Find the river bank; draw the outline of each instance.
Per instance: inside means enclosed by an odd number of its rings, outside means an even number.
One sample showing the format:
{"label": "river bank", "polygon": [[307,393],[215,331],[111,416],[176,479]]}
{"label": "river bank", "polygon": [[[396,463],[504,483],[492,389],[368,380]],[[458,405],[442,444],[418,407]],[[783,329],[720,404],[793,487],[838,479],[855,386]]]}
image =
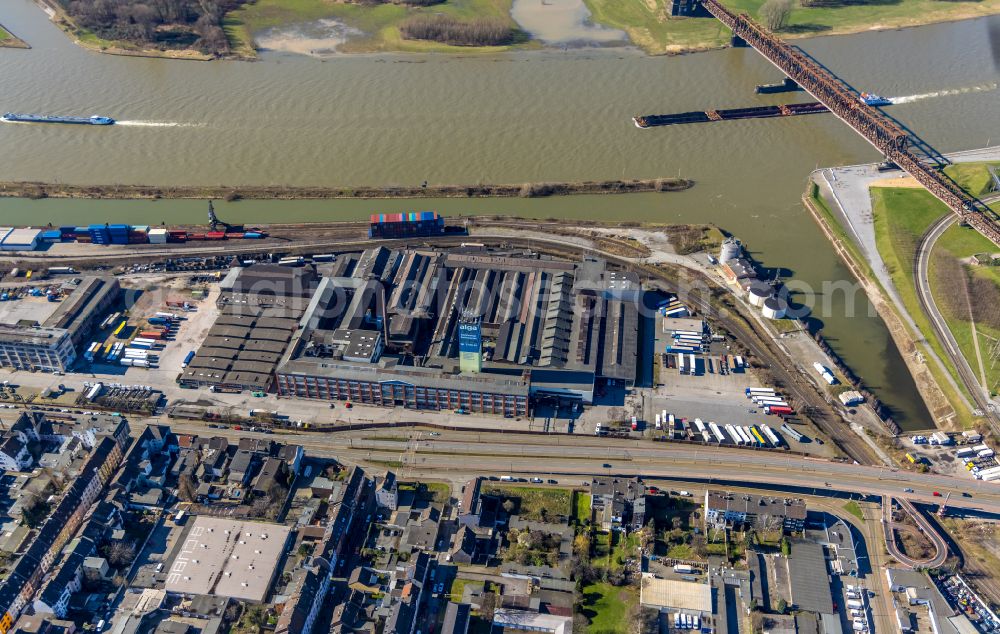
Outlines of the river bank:
{"label": "river bank", "polygon": [[169,187],[138,185],[76,185],[34,182],[0,182],[0,197],[16,197],[34,199],[55,198],[125,200],[189,199],[262,200],[445,198],[540,198],[553,196],[650,193],[684,191],[694,186],[694,181],[680,178],[504,184],[329,187],[282,186],[177,186]]}
{"label": "river bank", "polygon": [[[958,319],[949,320],[947,328],[963,334],[953,348],[960,349],[966,360],[951,357],[931,327],[930,318],[920,306],[913,276],[915,252],[922,235],[933,220],[947,214],[947,209],[922,188],[912,186],[910,179],[883,176],[870,165],[815,171],[803,200],[886,324],[936,424],[945,429],[962,429],[981,426],[986,420],[971,397],[970,389],[979,389],[964,383],[956,364],[966,366],[976,359],[976,329]],[[989,241],[968,229],[952,228],[942,242],[944,250],[934,254],[937,266],[930,282],[935,295],[949,297],[939,278],[947,258],[966,256],[993,248]],[[951,155],[960,167],[949,168],[950,175],[966,189],[974,190],[970,185],[984,180],[973,168],[985,173],[981,163],[963,163],[978,154]],[[966,271],[960,268],[956,279],[951,279],[947,286],[962,288]],[[985,384],[987,372],[980,363],[979,368]],[[986,283],[988,290],[995,294],[997,288]],[[982,331],[989,333],[988,324],[982,324]]]}
{"label": "river bank", "polygon": [[[221,21],[231,51],[222,59],[250,61],[258,58],[258,48],[319,57],[344,54],[396,53],[493,54],[514,50],[631,44],[650,55],[677,55],[729,47],[729,33],[711,17],[671,17],[668,0],[650,0],[626,3],[619,0],[562,0],[574,6],[550,7],[551,16],[542,15],[547,4],[518,12],[515,0],[456,0],[427,8],[394,3],[358,4],[343,1],[313,0],[258,0],[229,11]],[[778,36],[789,39],[902,29],[1000,14],[1000,0],[981,0],[975,3],[910,0],[881,4],[853,4],[838,0],[807,6],[796,2]],[[526,36],[501,46],[457,46],[433,41],[403,38],[399,26],[410,17],[427,14],[442,15],[461,20],[484,17],[507,23]],[[83,48],[115,55],[210,61],[218,57],[190,48],[155,48],[117,40],[105,40],[78,26],[55,0],[36,0],[53,22]],[[543,25],[552,20],[564,22],[568,7],[575,23],[560,25],[555,31],[583,33],[578,39],[550,39],[533,24],[517,22],[516,16],[537,13]],[[727,0],[724,5],[759,19],[759,10],[765,0]]]}
{"label": "river bank", "polygon": [[0,25],[0,47],[13,48],[28,49],[32,48],[27,43],[14,35],[1,24]]}

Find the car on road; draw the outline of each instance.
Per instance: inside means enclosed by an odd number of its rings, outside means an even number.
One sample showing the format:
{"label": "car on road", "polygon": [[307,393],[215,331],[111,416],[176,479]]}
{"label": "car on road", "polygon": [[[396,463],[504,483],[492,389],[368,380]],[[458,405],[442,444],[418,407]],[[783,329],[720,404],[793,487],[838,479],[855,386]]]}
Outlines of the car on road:
{"label": "car on road", "polygon": [[440,432],[429,432],[428,436],[436,437],[441,435]]}
{"label": "car on road", "polygon": [[612,465],[608,463],[604,463],[603,466],[603,468],[612,468]]}
{"label": "car on road", "polygon": [[533,477],[532,479],[531,477],[531,482],[537,484],[543,483],[543,479],[542,479],[538,477]]}
{"label": "car on road", "polygon": [[548,484],[558,484],[558,481],[554,479],[549,479],[548,482]]}
{"label": "car on road", "polygon": [[904,488],[903,491],[905,493],[912,493],[914,492],[912,488],[906,487],[908,488]]}
{"label": "car on road", "polygon": [[932,493],[934,497],[941,497],[942,495],[941,493],[937,491],[933,491],[933,493]]}

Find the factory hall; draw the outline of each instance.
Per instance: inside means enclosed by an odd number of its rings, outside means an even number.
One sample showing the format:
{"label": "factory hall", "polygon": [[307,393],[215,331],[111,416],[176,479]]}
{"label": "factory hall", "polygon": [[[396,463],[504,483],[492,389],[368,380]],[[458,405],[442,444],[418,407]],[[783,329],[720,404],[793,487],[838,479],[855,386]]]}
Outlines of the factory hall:
{"label": "factory hall", "polygon": [[603,260],[589,258],[573,262],[553,259],[528,251],[401,249],[376,248],[341,256],[332,262],[294,267],[263,264],[233,268],[223,281],[219,301],[229,322],[243,312],[257,320],[262,313],[281,314],[284,328],[297,319],[283,354],[275,361],[273,387],[280,396],[345,401],[375,405],[518,416],[527,415],[533,403],[545,398],[591,403],[601,382],[630,387],[637,373],[641,286],[636,275],[611,269]]}

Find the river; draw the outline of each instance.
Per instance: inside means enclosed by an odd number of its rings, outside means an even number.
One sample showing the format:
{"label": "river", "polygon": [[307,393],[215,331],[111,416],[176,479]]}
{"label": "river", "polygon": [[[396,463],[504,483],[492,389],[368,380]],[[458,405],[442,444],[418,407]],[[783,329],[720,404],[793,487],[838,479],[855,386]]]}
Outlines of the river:
{"label": "river", "polygon": [[[499,182],[680,176],[695,179],[697,186],[681,193],[529,200],[481,200],[241,202],[217,205],[221,217],[237,222],[358,219],[375,210],[436,209],[446,214],[500,213],[544,217],[715,222],[744,240],[764,266],[784,268],[783,276],[821,290],[823,282],[850,278],[799,201],[807,174],[817,166],[876,161],[878,154],[846,126],[828,115],[641,130],[632,126],[631,115],[805,100],[803,95],[754,96],[753,85],[780,79],[776,70],[749,48],[654,59],[628,49],[569,49],[475,57],[372,55],[318,59],[284,53],[266,53],[259,62],[194,62],[109,56],[77,48],[28,0],[5,0],[0,7],[0,22],[32,46],[31,50],[0,49],[3,110],[68,114],[104,114],[122,121],[113,128],[0,124],[0,178],[80,183],[214,184],[386,184]],[[796,42],[859,88],[909,100],[890,112],[943,152],[978,147],[1000,137],[999,95],[1000,17],[895,31]],[[842,294],[821,317],[833,345],[892,408],[904,428],[928,427],[929,417],[881,320],[869,316],[862,297],[849,317]],[[0,222],[11,224],[115,222],[174,223],[204,221],[204,203],[183,201],[130,202],[1,199]]]}

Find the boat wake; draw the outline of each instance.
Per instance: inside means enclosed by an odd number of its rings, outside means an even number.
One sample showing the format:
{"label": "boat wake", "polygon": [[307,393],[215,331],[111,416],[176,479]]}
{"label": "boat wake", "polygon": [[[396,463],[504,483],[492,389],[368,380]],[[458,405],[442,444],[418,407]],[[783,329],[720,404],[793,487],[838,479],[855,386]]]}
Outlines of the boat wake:
{"label": "boat wake", "polygon": [[117,120],[115,124],[121,126],[144,127],[201,127],[197,124],[176,122],[158,121],[149,121],[137,120],[133,121],[129,120]]}
{"label": "boat wake", "polygon": [[996,90],[999,85],[995,82],[956,89],[949,89],[913,95],[894,97],[890,99],[893,104],[900,104],[911,103],[927,99],[948,96],[991,91]]}

